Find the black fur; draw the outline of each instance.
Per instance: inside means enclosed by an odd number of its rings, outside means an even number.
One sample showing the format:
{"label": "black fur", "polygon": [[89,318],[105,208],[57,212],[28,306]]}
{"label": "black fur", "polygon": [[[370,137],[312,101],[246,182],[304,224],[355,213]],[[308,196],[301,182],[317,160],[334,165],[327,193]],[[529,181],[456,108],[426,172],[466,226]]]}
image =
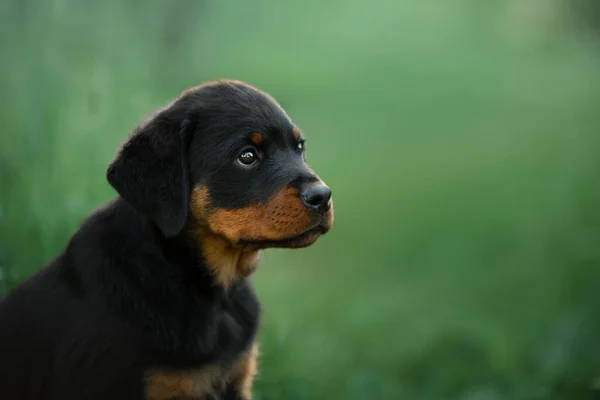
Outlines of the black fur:
{"label": "black fur", "polygon": [[[185,369],[216,363],[230,366],[254,341],[259,321],[259,304],[248,282],[242,279],[227,289],[217,284],[206,268],[190,225],[189,200],[191,187],[199,183],[210,188],[212,201],[215,207],[235,208],[266,199],[285,185],[300,185],[317,179],[307,166],[291,132],[293,125],[288,117],[272,98],[245,84],[225,80],[185,94],[137,128],[108,169],[107,178],[120,196],[89,216],[70,240],[63,252],[36,274],[21,284],[0,303],[0,399],[5,400],[139,400],[143,399],[143,376],[150,368]],[[257,131],[265,133],[265,147],[258,150],[263,160],[257,168],[245,168],[235,162],[237,155],[249,146],[249,135]],[[237,399],[239,395],[230,387],[222,398]]]}
{"label": "black fur", "polygon": [[180,232],[186,222],[189,196],[189,183],[187,163],[184,156],[185,146],[185,127],[187,123],[182,106],[172,106],[158,112],[152,119],[135,130],[130,140],[126,143],[113,163],[109,167],[106,175],[109,182],[125,200],[152,219],[168,238]]}

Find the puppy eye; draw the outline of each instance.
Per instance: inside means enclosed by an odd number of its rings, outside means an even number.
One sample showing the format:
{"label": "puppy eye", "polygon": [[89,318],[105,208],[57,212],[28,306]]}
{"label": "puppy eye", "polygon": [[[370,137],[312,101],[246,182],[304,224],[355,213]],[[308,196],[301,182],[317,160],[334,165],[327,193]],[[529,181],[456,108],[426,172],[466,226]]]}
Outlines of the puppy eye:
{"label": "puppy eye", "polygon": [[304,152],[305,148],[305,143],[304,141],[300,141],[299,143],[298,141],[297,147],[298,151],[303,152]]}
{"label": "puppy eye", "polygon": [[256,162],[257,158],[256,153],[252,150],[247,150],[238,156],[237,160],[242,164],[247,166],[251,165]]}

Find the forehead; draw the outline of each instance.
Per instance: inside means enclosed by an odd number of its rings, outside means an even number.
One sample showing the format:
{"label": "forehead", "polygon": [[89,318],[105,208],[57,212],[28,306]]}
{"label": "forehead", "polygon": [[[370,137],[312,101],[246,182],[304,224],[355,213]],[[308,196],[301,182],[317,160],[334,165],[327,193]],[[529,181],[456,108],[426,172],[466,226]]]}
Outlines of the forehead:
{"label": "forehead", "polygon": [[258,138],[263,141],[277,139],[283,136],[300,136],[299,132],[294,126],[287,114],[274,98],[258,89],[244,83],[233,81],[219,81],[188,90],[182,94],[181,100],[190,111],[191,117],[209,135],[218,135],[221,140],[228,139],[235,140],[244,137],[250,139],[251,137]]}

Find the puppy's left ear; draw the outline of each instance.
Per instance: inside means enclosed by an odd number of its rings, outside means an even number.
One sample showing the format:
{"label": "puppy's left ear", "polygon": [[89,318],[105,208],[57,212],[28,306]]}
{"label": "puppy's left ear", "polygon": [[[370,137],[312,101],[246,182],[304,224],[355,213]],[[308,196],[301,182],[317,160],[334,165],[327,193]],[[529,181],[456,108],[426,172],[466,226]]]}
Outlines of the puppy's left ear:
{"label": "puppy's left ear", "polygon": [[183,111],[171,105],[155,114],[148,122],[140,124],[133,132],[107,170],[107,180],[123,199],[154,222],[166,237],[173,237],[181,231],[186,221],[190,191],[186,153],[184,148],[186,120]]}

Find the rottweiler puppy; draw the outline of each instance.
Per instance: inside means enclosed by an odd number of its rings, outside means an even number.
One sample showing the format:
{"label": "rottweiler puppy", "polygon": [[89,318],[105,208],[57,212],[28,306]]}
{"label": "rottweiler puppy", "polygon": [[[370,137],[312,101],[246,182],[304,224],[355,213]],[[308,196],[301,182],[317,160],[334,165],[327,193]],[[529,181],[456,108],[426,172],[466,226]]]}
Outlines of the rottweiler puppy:
{"label": "rottweiler puppy", "polygon": [[16,288],[0,304],[0,400],[159,400],[192,399],[250,400],[253,378],[257,369],[258,347],[256,341],[260,306],[247,278],[256,269],[262,249],[308,247],[333,226],[332,192],[306,164],[303,135],[273,97],[243,82],[218,79],[186,91],[135,128],[107,169],[107,180],[119,195],[85,219],[64,250],[51,262]]}

